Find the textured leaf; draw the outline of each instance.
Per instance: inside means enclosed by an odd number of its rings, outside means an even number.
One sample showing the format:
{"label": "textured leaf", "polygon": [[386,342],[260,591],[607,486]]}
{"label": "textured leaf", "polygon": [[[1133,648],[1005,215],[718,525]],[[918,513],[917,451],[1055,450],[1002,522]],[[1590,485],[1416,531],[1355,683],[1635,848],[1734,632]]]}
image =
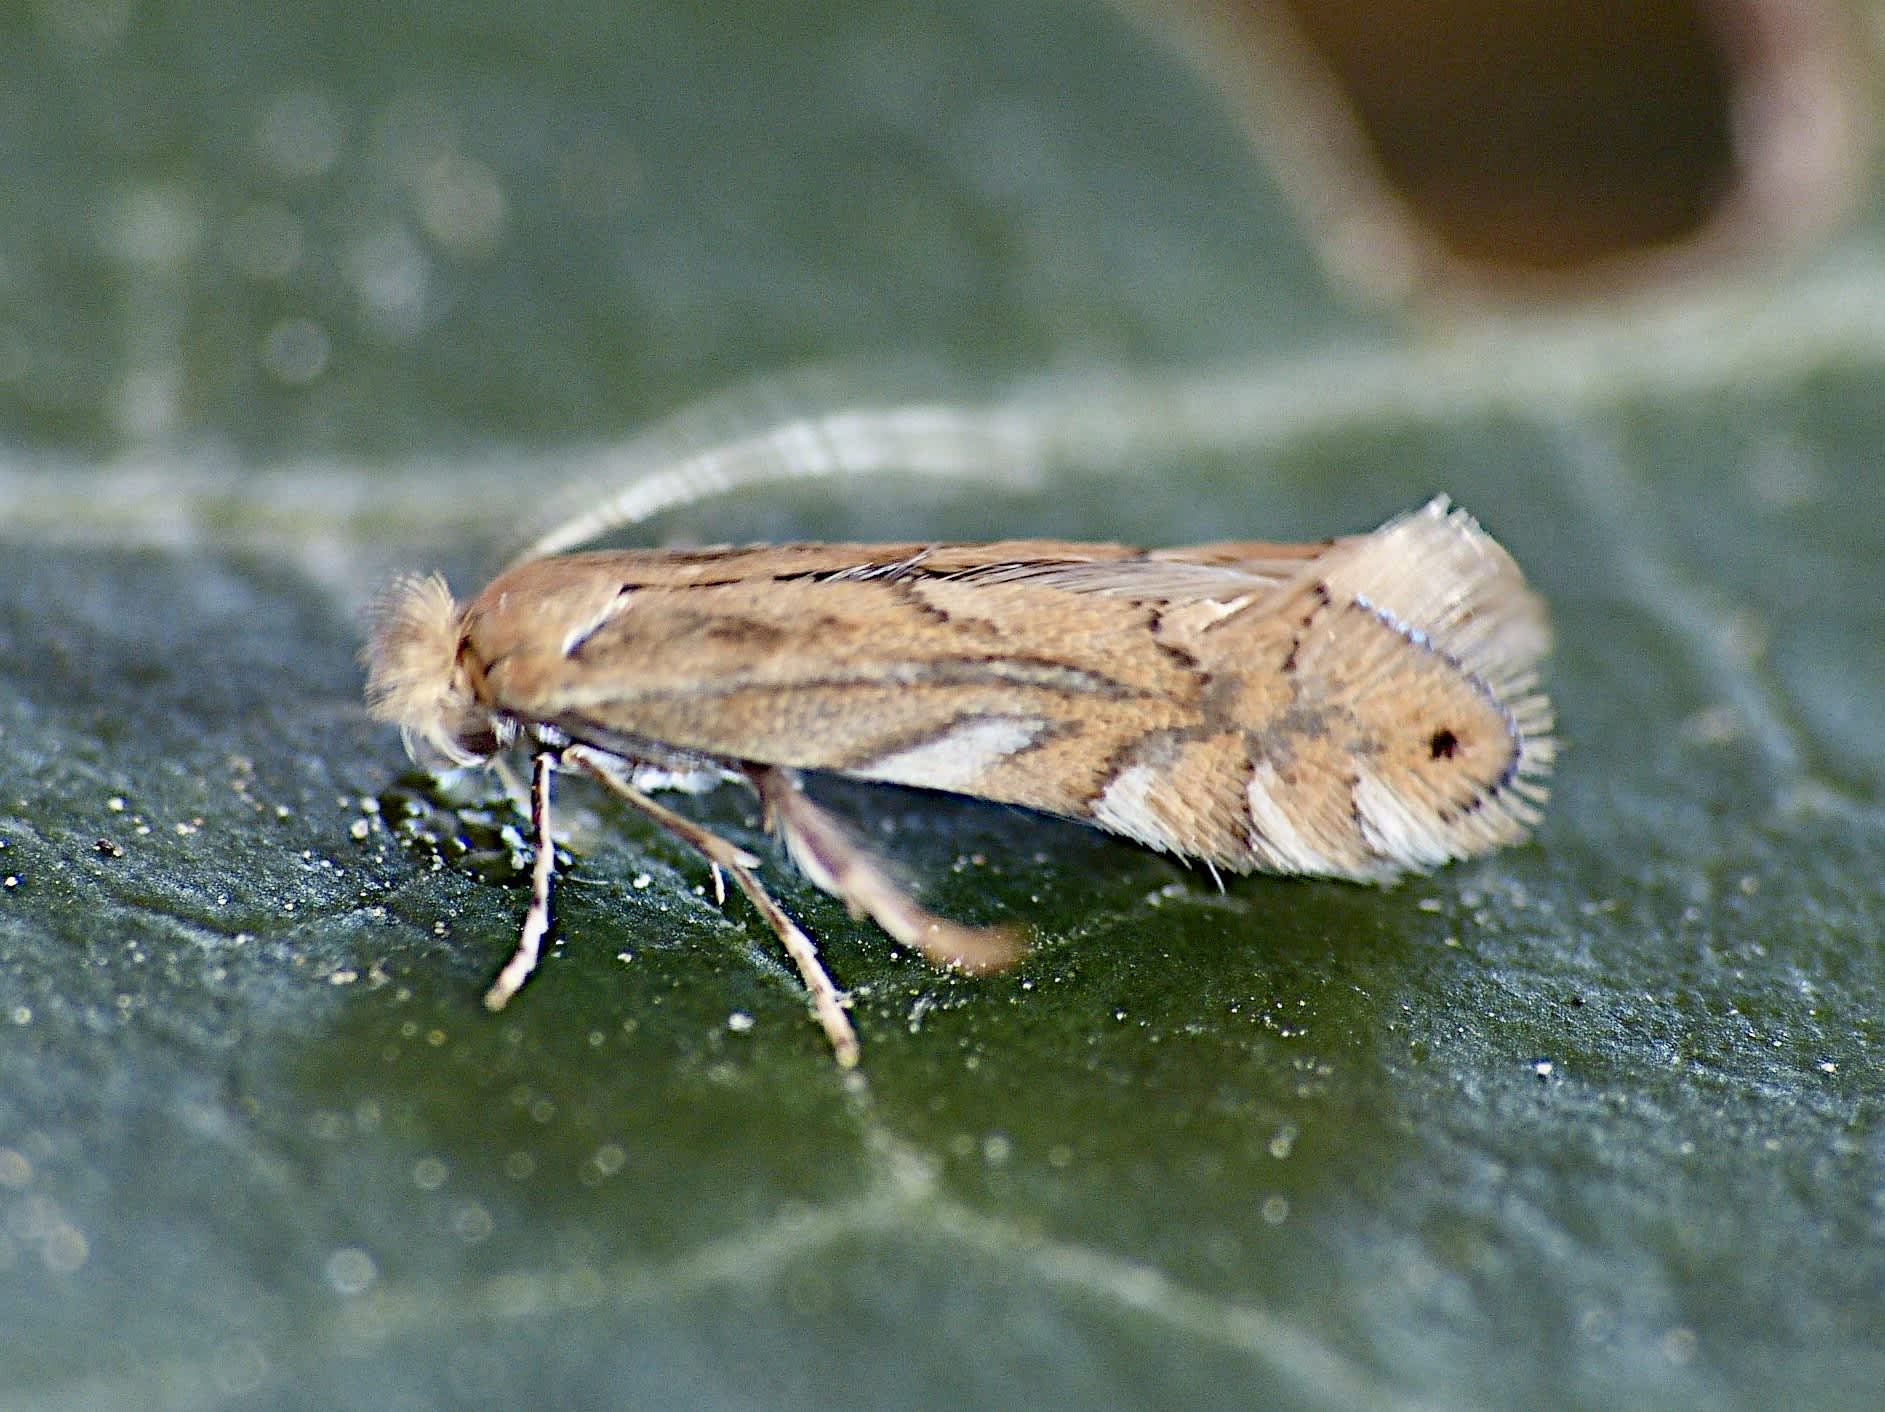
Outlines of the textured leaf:
{"label": "textured leaf", "polygon": [[[0,1403],[23,1408],[258,1406],[1841,1406],[1885,1382],[1885,1142],[1880,1065],[1885,836],[1883,265],[1869,229],[1787,276],[1589,314],[1463,320],[1440,337],[1357,315],[1326,289],[1271,185],[1201,81],[1107,7],[796,8],[458,5],[437,8],[44,6],[8,22],[11,201],[2,217],[5,571],[0,588]],[[944,912],[1033,926],[1030,959],[993,981],[936,975],[791,874],[736,795],[701,800],[700,814],[751,848],[855,997],[865,1065],[851,1081],[833,1067],[788,968],[743,903],[717,906],[687,851],[574,785],[556,955],[501,1018],[476,1002],[513,940],[525,897],[499,831],[430,803],[359,703],[358,608],[388,570],[441,565],[468,591],[558,484],[626,466],[637,426],[684,401],[809,362],[861,399],[949,395],[976,421],[1023,429],[1036,474],[985,484],[872,479],[700,503],[647,532],[693,538],[1089,535],[1145,542],[1356,531],[1447,490],[1501,536],[1553,606],[1560,643],[1550,677],[1569,745],[1538,843],[1391,890],[1209,876],[1082,829],[909,791],[824,787]]]}

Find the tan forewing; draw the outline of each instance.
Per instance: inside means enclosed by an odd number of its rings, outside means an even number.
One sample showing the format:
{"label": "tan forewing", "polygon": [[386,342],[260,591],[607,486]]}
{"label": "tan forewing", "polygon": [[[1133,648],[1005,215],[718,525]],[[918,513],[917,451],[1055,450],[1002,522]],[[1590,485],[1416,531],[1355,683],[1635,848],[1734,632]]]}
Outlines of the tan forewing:
{"label": "tan forewing", "polygon": [[944,573],[834,581],[820,576],[775,577],[757,594],[750,580],[650,585],[647,563],[624,564],[619,579],[566,574],[561,560],[528,565],[497,581],[464,614],[466,652],[482,665],[484,699],[517,716],[603,730],[702,754],[928,785],[1077,816],[1102,783],[1110,759],[1144,732],[1182,727],[1194,718],[1204,679],[1187,657],[1160,644],[1156,607],[1126,599],[1023,584],[978,584],[953,579],[966,555],[944,560]]}
{"label": "tan forewing", "polygon": [[1532,687],[1532,669],[1547,645],[1542,613],[1505,554],[1466,516],[1438,501],[1371,534],[1303,546],[1238,541],[1163,552],[1045,540],[969,545],[817,545],[585,554],[528,563],[498,579],[463,612],[461,664],[492,712],[630,752],[636,741],[728,761],[817,769],[966,793],[1088,820],[1152,845],[1229,867],[1379,878],[1515,840],[1532,821],[1551,753],[1549,708]]}

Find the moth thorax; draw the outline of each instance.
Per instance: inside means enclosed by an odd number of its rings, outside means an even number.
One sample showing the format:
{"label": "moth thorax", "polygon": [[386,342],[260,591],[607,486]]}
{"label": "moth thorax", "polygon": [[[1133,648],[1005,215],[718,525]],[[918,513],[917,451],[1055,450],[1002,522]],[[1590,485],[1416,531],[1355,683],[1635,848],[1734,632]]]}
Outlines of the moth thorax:
{"label": "moth thorax", "polygon": [[490,715],[478,704],[461,657],[461,615],[442,576],[402,578],[388,587],[372,610],[372,631],[366,651],[368,709],[373,718],[399,725],[408,752],[417,764],[433,769],[469,765],[491,757],[499,745]]}

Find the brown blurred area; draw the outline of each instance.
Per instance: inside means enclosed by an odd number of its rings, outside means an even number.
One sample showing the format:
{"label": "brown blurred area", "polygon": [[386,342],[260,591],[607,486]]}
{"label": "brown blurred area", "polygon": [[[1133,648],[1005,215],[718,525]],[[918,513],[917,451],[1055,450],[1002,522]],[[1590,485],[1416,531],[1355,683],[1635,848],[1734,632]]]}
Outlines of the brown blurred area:
{"label": "brown blurred area", "polygon": [[1180,0],[1195,54],[1255,120],[1336,266],[1391,293],[1448,283],[1533,292],[1640,280],[1788,247],[1834,223],[1853,198],[1863,142],[1859,24],[1850,9],[1813,0]]}

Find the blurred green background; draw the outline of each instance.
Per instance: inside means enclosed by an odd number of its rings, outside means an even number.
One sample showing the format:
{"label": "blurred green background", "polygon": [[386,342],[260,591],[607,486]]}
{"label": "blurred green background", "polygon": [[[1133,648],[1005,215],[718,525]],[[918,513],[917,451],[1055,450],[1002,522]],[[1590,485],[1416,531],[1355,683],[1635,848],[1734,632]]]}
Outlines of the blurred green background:
{"label": "blurred green background", "polygon": [[[195,4],[43,0],[0,17],[0,555],[0,1405],[25,1409],[357,1407],[1832,1407],[1876,1404],[1885,1381],[1885,964],[1884,251],[1874,210],[1787,264],[1572,305],[1378,307],[1335,288],[1233,104],[1143,14],[1075,3],[765,6]],[[1069,534],[1146,542],[1357,531],[1446,490],[1504,540],[1553,606],[1565,760],[1537,843],[1390,890],[1208,876],[1091,831],[895,789],[826,788],[944,912],[1035,927],[1026,964],[993,981],[936,975],[791,874],[730,791],[699,813],[751,848],[857,1000],[862,1076],[839,1075],[763,925],[739,902],[716,908],[691,855],[573,785],[557,954],[501,1019],[476,1002],[512,943],[525,894],[506,860],[466,856],[359,703],[359,608],[394,568],[441,566],[468,592],[573,476],[604,476],[779,410],[944,398],[1028,448],[968,479],[873,478],[704,501],[644,529],[645,541]],[[642,426],[703,396],[723,399],[668,440],[634,441]]]}

